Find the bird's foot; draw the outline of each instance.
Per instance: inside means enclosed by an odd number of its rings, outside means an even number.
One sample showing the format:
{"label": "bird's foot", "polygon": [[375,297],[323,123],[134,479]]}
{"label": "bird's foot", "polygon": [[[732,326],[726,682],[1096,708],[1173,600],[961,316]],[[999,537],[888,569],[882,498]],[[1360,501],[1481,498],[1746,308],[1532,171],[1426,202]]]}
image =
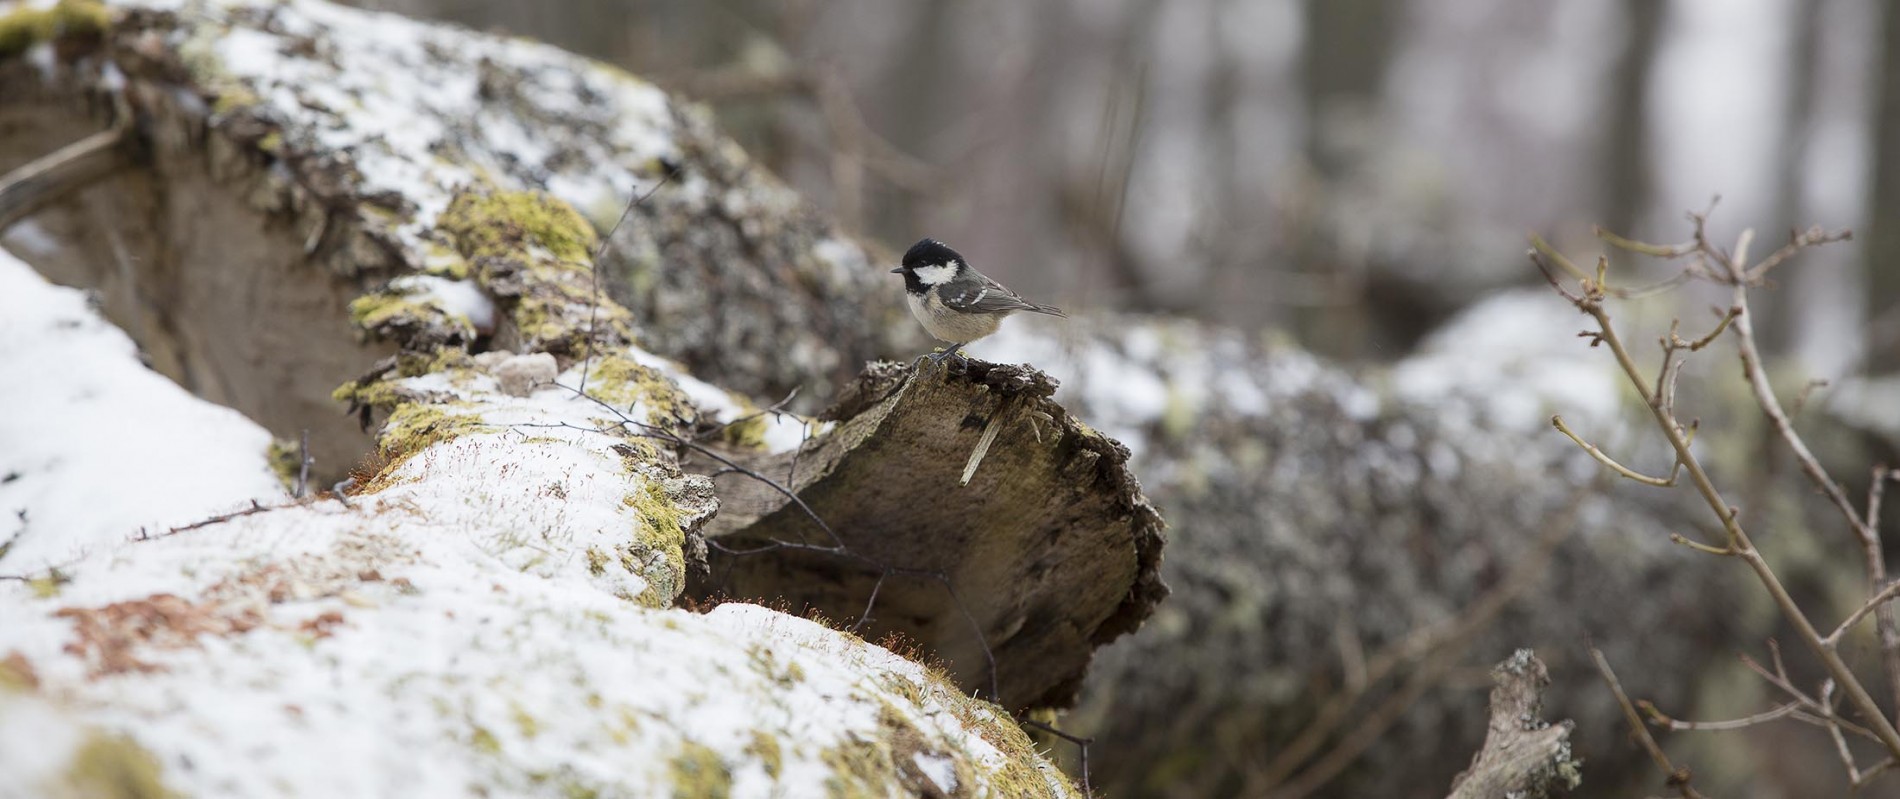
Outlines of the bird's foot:
{"label": "bird's foot", "polygon": [[968,358],[960,352],[961,345],[956,345],[924,356],[924,359],[930,361],[933,365],[942,366],[954,358],[959,364],[967,364]]}

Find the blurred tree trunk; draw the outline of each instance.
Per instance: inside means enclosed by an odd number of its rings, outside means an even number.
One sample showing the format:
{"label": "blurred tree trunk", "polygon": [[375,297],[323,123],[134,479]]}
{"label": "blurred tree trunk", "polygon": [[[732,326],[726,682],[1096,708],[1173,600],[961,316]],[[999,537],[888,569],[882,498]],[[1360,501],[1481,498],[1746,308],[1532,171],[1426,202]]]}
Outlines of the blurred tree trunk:
{"label": "blurred tree trunk", "polygon": [[[1803,198],[1804,186],[1819,75],[1819,46],[1827,2],[1788,2],[1787,7],[1788,56],[1783,101],[1783,120],[1776,148],[1776,160],[1774,224],[1767,232],[1766,244],[1777,244],[1784,232],[1808,225]],[[1788,289],[1761,294],[1760,315],[1769,348],[1784,353],[1793,345],[1800,310],[1795,306],[1801,293],[1792,290],[1792,284],[1822,276],[1811,270],[1799,270],[1781,275]]]}
{"label": "blurred tree trunk", "polygon": [[1895,328],[1889,319],[1896,296],[1900,296],[1900,273],[1893,268],[1900,259],[1900,8],[1890,2],[1879,3],[1881,61],[1875,83],[1877,92],[1873,112],[1873,168],[1871,196],[1863,246],[1870,327],[1876,334],[1867,344],[1869,370],[1889,371],[1900,365],[1900,347],[1896,347],[1892,336],[1880,333]]}
{"label": "blurred tree trunk", "polygon": [[1392,48],[1394,7],[1391,0],[1307,0],[1305,4],[1306,32],[1302,74],[1308,126],[1305,148],[1308,160],[1325,178],[1337,177],[1348,165],[1338,158],[1339,148],[1331,146],[1333,137],[1343,132],[1337,128],[1363,111],[1369,111],[1379,101]]}
{"label": "blurred tree trunk", "polygon": [[[961,61],[954,37],[946,32],[956,27],[955,7],[944,0],[927,0],[908,5],[909,25],[901,46],[892,49],[893,61],[869,89],[882,96],[864,106],[875,117],[866,121],[900,146],[915,147],[927,158],[929,153],[921,145],[932,140],[949,119],[946,110],[958,107]],[[844,180],[833,170],[834,212],[846,226],[874,238],[883,238],[908,243],[919,219],[917,204],[906,192],[891,192],[871,202],[863,195],[862,177]]]}
{"label": "blurred tree trunk", "polygon": [[[1306,33],[1302,58],[1302,79],[1307,129],[1304,145],[1305,157],[1316,177],[1319,207],[1314,212],[1319,219],[1325,219],[1332,187],[1344,179],[1362,143],[1377,132],[1377,111],[1391,54],[1397,8],[1393,0],[1305,0]],[[1292,317],[1300,339],[1335,357],[1357,357],[1366,337],[1365,305],[1356,298],[1339,297],[1337,302],[1299,308]],[[1347,270],[1363,271],[1366,265],[1345,263],[1323,232],[1316,236],[1312,225],[1297,240],[1295,263],[1303,271],[1335,278],[1343,294],[1358,281]]]}
{"label": "blurred tree trunk", "polygon": [[1642,219],[1653,191],[1647,134],[1650,124],[1647,105],[1652,71],[1661,40],[1660,31],[1669,4],[1662,0],[1623,0],[1626,31],[1625,46],[1616,63],[1609,88],[1609,120],[1603,163],[1603,207],[1599,217],[1606,228],[1625,235],[1638,235],[1636,226]]}

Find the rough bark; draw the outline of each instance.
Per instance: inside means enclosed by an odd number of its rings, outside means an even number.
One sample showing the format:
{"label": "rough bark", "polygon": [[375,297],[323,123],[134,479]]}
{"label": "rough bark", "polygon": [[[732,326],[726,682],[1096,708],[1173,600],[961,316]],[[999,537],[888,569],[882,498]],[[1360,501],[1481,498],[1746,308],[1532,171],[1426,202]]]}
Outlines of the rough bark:
{"label": "rough bark", "polygon": [[1552,785],[1575,787],[1579,764],[1571,755],[1569,736],[1575,726],[1569,721],[1552,724],[1541,717],[1542,695],[1550,680],[1546,667],[1528,650],[1520,650],[1492,670],[1494,684],[1490,697],[1488,730],[1483,747],[1474,755],[1470,768],[1455,777],[1450,795],[1454,799],[1479,799],[1508,796],[1535,799],[1550,795]]}

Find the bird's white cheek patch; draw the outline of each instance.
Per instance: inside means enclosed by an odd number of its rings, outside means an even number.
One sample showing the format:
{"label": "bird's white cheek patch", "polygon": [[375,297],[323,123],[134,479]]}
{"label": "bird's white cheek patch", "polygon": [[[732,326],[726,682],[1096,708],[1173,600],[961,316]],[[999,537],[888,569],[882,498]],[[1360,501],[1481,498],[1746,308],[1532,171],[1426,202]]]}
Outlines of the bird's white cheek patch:
{"label": "bird's white cheek patch", "polygon": [[917,267],[913,271],[921,283],[927,286],[934,286],[943,284],[953,279],[956,273],[958,264],[954,261],[948,264]]}

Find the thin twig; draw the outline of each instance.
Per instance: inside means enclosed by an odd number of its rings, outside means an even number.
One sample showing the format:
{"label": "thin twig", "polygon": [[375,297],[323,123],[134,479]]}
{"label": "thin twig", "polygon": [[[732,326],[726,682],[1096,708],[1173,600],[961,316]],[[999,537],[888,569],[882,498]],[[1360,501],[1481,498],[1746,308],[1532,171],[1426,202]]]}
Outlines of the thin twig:
{"label": "thin twig", "polygon": [[1752,285],[1759,284],[1766,274],[1804,249],[1852,239],[1852,230],[1845,229],[1829,232],[1816,225],[1805,231],[1791,231],[1789,243],[1780,248],[1746,271],[1745,280]]}
{"label": "thin twig", "polygon": [[121,123],[107,130],[96,133],[0,175],[0,231],[64,196],[126,168],[131,162],[127,144],[132,141],[131,126]]}
{"label": "thin twig", "polygon": [[1563,434],[1598,461],[1624,477],[1647,485],[1659,487],[1671,487],[1675,485],[1680,466],[1680,460],[1667,479],[1645,475],[1622,465],[1604,453],[1597,447],[1584,440],[1570,429],[1558,415],[1550,417],[1552,426]]}
{"label": "thin twig", "polygon": [[1680,534],[1671,533],[1670,538],[1671,542],[1705,554],[1721,556],[1731,556],[1737,553],[1730,547],[1717,547],[1701,543]]}
{"label": "thin twig", "polygon": [[300,434],[299,465],[298,477],[293,492],[293,497],[300,499],[304,496],[307,489],[309,472],[314,460],[309,453],[308,429],[304,428]]}
{"label": "thin twig", "polygon": [[1688,768],[1675,766],[1647,729],[1600,649],[1591,646],[1590,652],[1599,672],[1613,693],[1624,715],[1633,736],[1662,771],[1668,775],[1667,784],[1676,789],[1684,799],[1698,799],[1703,796],[1691,785],[1692,773]]}
{"label": "thin twig", "polygon": [[1823,681],[1820,693],[1820,699],[1827,731],[1836,746],[1836,750],[1848,775],[1850,786],[1856,788],[1860,786],[1864,778],[1848,745],[1835,713],[1833,693],[1834,687],[1832,680]]}
{"label": "thin twig", "polygon": [[892,574],[891,569],[885,569],[879,575],[867,600],[864,611],[860,615],[858,619],[848,630],[854,634],[858,633],[868,623],[883,585]]}
{"label": "thin twig", "polygon": [[1874,612],[1880,607],[1900,595],[1900,580],[1889,584],[1849,615],[1824,641],[1829,647],[1837,646],[1845,633],[1868,614]]}
{"label": "thin twig", "polygon": [[600,262],[610,247],[617,232],[634,210],[670,181],[681,170],[678,164],[669,164],[667,171],[658,181],[645,192],[636,196],[625,206],[615,223],[601,239],[589,265],[592,295],[586,341],[587,349],[580,372],[580,393],[584,396],[591,366],[591,360],[595,352],[595,338],[600,296]]}
{"label": "thin twig", "polygon": [[1091,737],[1079,736],[1062,730],[1050,724],[1030,719],[1023,719],[1019,723],[1038,729],[1075,744],[1079,748],[1081,777],[1081,788],[1085,799],[1093,796],[1090,780],[1089,767],[1089,749],[1095,740]]}
{"label": "thin twig", "polygon": [[1594,226],[1593,231],[1595,236],[1612,246],[1634,253],[1665,259],[1675,259],[1694,252],[1694,242],[1677,245],[1654,245],[1627,239],[1600,226]]}
{"label": "thin twig", "polygon": [[1578,267],[1565,256],[1550,245],[1539,235],[1533,233],[1530,237],[1531,243],[1536,252],[1574,278],[1580,281],[1588,282],[1591,278],[1582,269]]}
{"label": "thin twig", "polygon": [[706,440],[719,435],[731,427],[770,415],[776,419],[785,414],[784,408],[790,404],[799,394],[799,389],[795,386],[785,397],[767,407],[713,426],[695,435],[694,440]]}
{"label": "thin twig", "polygon": [[213,516],[190,524],[173,527],[155,535],[149,535],[142,529],[132,540],[143,541],[166,537],[222,523],[243,517],[279,509],[284,506],[264,505],[252,499],[249,507],[240,510]]}
{"label": "thin twig", "polygon": [[1785,717],[1802,708],[1801,702],[1790,702],[1760,713],[1737,719],[1717,721],[1688,721],[1673,718],[1664,713],[1647,700],[1636,700],[1635,704],[1648,717],[1649,723],[1671,731],[1726,731],[1739,730]]}

